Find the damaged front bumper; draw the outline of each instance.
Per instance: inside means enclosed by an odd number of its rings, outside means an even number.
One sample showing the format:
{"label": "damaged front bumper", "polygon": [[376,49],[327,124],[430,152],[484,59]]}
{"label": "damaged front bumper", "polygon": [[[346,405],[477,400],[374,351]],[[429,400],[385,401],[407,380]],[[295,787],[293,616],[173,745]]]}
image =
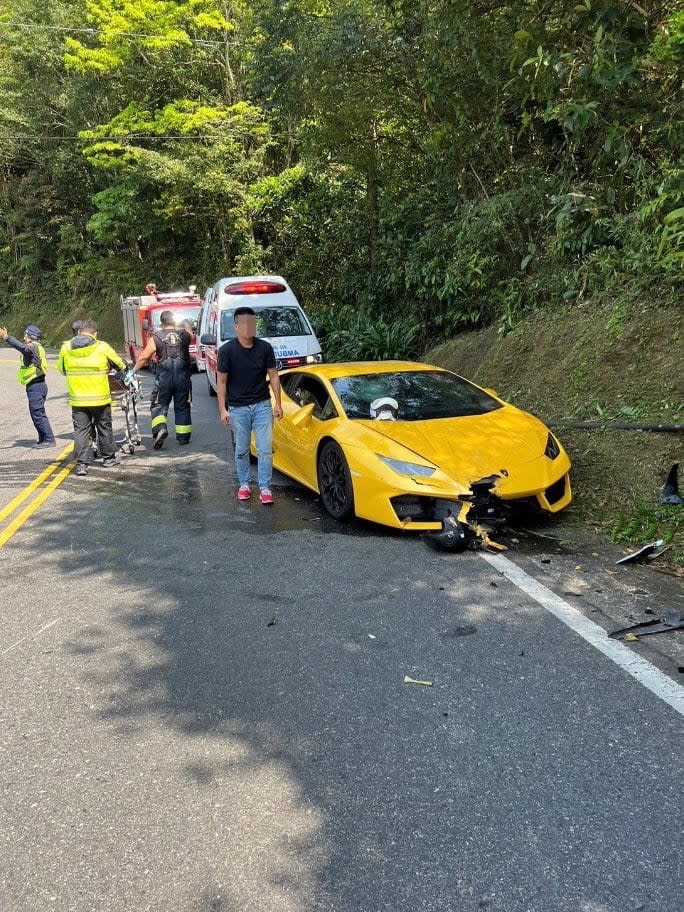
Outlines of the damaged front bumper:
{"label": "damaged front bumper", "polygon": [[490,537],[490,533],[506,524],[510,513],[510,509],[490,492],[495,479],[484,479],[472,486],[473,494],[464,495],[456,501],[436,500],[434,507],[434,518],[441,521],[441,530],[426,533],[426,537],[432,545],[442,550],[456,551],[471,548],[489,547],[495,550],[506,550],[505,546],[498,543]]}
{"label": "damaged front bumper", "polygon": [[487,547],[504,551],[505,546],[498,544],[491,536],[508,524],[514,503],[532,505],[545,512],[556,512],[571,501],[569,477],[567,473],[542,491],[525,493],[520,497],[508,499],[500,496],[497,489],[503,477],[498,475],[489,476],[472,483],[468,492],[453,498],[403,495],[392,499],[392,506],[403,528],[423,531],[433,545],[444,550],[462,550],[468,547],[476,548]]}

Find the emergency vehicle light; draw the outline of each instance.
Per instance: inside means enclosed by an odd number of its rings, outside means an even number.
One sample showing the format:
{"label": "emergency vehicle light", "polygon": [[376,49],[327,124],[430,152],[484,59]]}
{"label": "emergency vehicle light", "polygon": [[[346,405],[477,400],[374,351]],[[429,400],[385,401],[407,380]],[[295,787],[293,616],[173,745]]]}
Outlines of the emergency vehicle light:
{"label": "emergency vehicle light", "polygon": [[238,295],[261,294],[280,293],[286,291],[286,287],[281,283],[273,282],[242,282],[235,283],[225,286],[224,292],[228,294]]}

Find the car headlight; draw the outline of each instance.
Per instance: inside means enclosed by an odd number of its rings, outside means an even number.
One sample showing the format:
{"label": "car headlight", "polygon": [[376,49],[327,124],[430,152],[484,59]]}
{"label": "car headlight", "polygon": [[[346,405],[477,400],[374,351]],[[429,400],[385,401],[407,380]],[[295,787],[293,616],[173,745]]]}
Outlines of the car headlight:
{"label": "car headlight", "polygon": [[554,436],[549,432],[545,449],[543,454],[551,460],[557,458],[560,453],[560,446]]}
{"label": "car headlight", "polygon": [[316,363],[320,363],[323,361],[323,357],[322,352],[314,355],[306,355],[306,363],[309,364]]}
{"label": "car headlight", "polygon": [[378,458],[392,469],[399,474],[407,476],[416,476],[427,477],[433,475],[437,468],[401,460],[394,459],[377,454]]}

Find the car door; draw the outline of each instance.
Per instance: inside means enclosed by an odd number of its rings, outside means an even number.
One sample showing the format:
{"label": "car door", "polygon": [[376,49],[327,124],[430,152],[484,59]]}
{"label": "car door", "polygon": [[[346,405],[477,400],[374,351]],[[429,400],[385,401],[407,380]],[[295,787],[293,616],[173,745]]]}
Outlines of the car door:
{"label": "car door", "polygon": [[217,378],[217,363],[218,349],[220,342],[217,335],[218,329],[218,313],[216,307],[211,307],[209,315],[207,334],[213,338],[214,342],[205,346],[205,360],[208,382],[213,389],[216,390]]}
{"label": "car door", "polygon": [[317,473],[316,458],[320,439],[327,431],[329,421],[338,417],[324,381],[310,374],[294,373],[282,378],[283,392],[283,418],[278,422],[274,445],[274,458],[278,467],[287,474],[313,489],[317,489]]}
{"label": "car door", "polygon": [[213,290],[208,288],[205,293],[202,305],[199,312],[197,321],[196,340],[197,349],[196,352],[196,362],[198,371],[202,371],[206,370],[206,356],[204,347],[201,342],[202,335],[206,334],[208,330],[208,317]]}

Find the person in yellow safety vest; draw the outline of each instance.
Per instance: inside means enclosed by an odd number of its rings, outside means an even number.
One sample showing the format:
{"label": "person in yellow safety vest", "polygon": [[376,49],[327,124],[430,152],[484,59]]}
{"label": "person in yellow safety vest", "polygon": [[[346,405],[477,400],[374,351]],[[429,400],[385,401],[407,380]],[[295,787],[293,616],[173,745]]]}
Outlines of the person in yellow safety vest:
{"label": "person in yellow safety vest", "polygon": [[0,338],[23,355],[18,372],[18,380],[26,389],[30,416],[38,435],[38,442],[34,444],[35,448],[50,448],[55,446],[56,440],[46,413],[45,404],[48,391],[46,380],[48,366],[45,350],[38,340],[41,336],[40,328],[30,324],[25,331],[23,343],[9,334],[6,328],[0,326]]}
{"label": "person in yellow safety vest", "polygon": [[98,325],[92,321],[83,321],[78,334],[63,344],[58,356],[57,369],[66,376],[69,403],[71,407],[74,430],[75,455],[77,462],[75,475],[86,476],[91,456],[91,426],[96,426],[98,446],[105,467],[117,466],[120,461],[116,456],[112,424],[111,397],[108,375],[111,366],[125,372],[128,368],[126,362],[105,342],[97,339]]}

